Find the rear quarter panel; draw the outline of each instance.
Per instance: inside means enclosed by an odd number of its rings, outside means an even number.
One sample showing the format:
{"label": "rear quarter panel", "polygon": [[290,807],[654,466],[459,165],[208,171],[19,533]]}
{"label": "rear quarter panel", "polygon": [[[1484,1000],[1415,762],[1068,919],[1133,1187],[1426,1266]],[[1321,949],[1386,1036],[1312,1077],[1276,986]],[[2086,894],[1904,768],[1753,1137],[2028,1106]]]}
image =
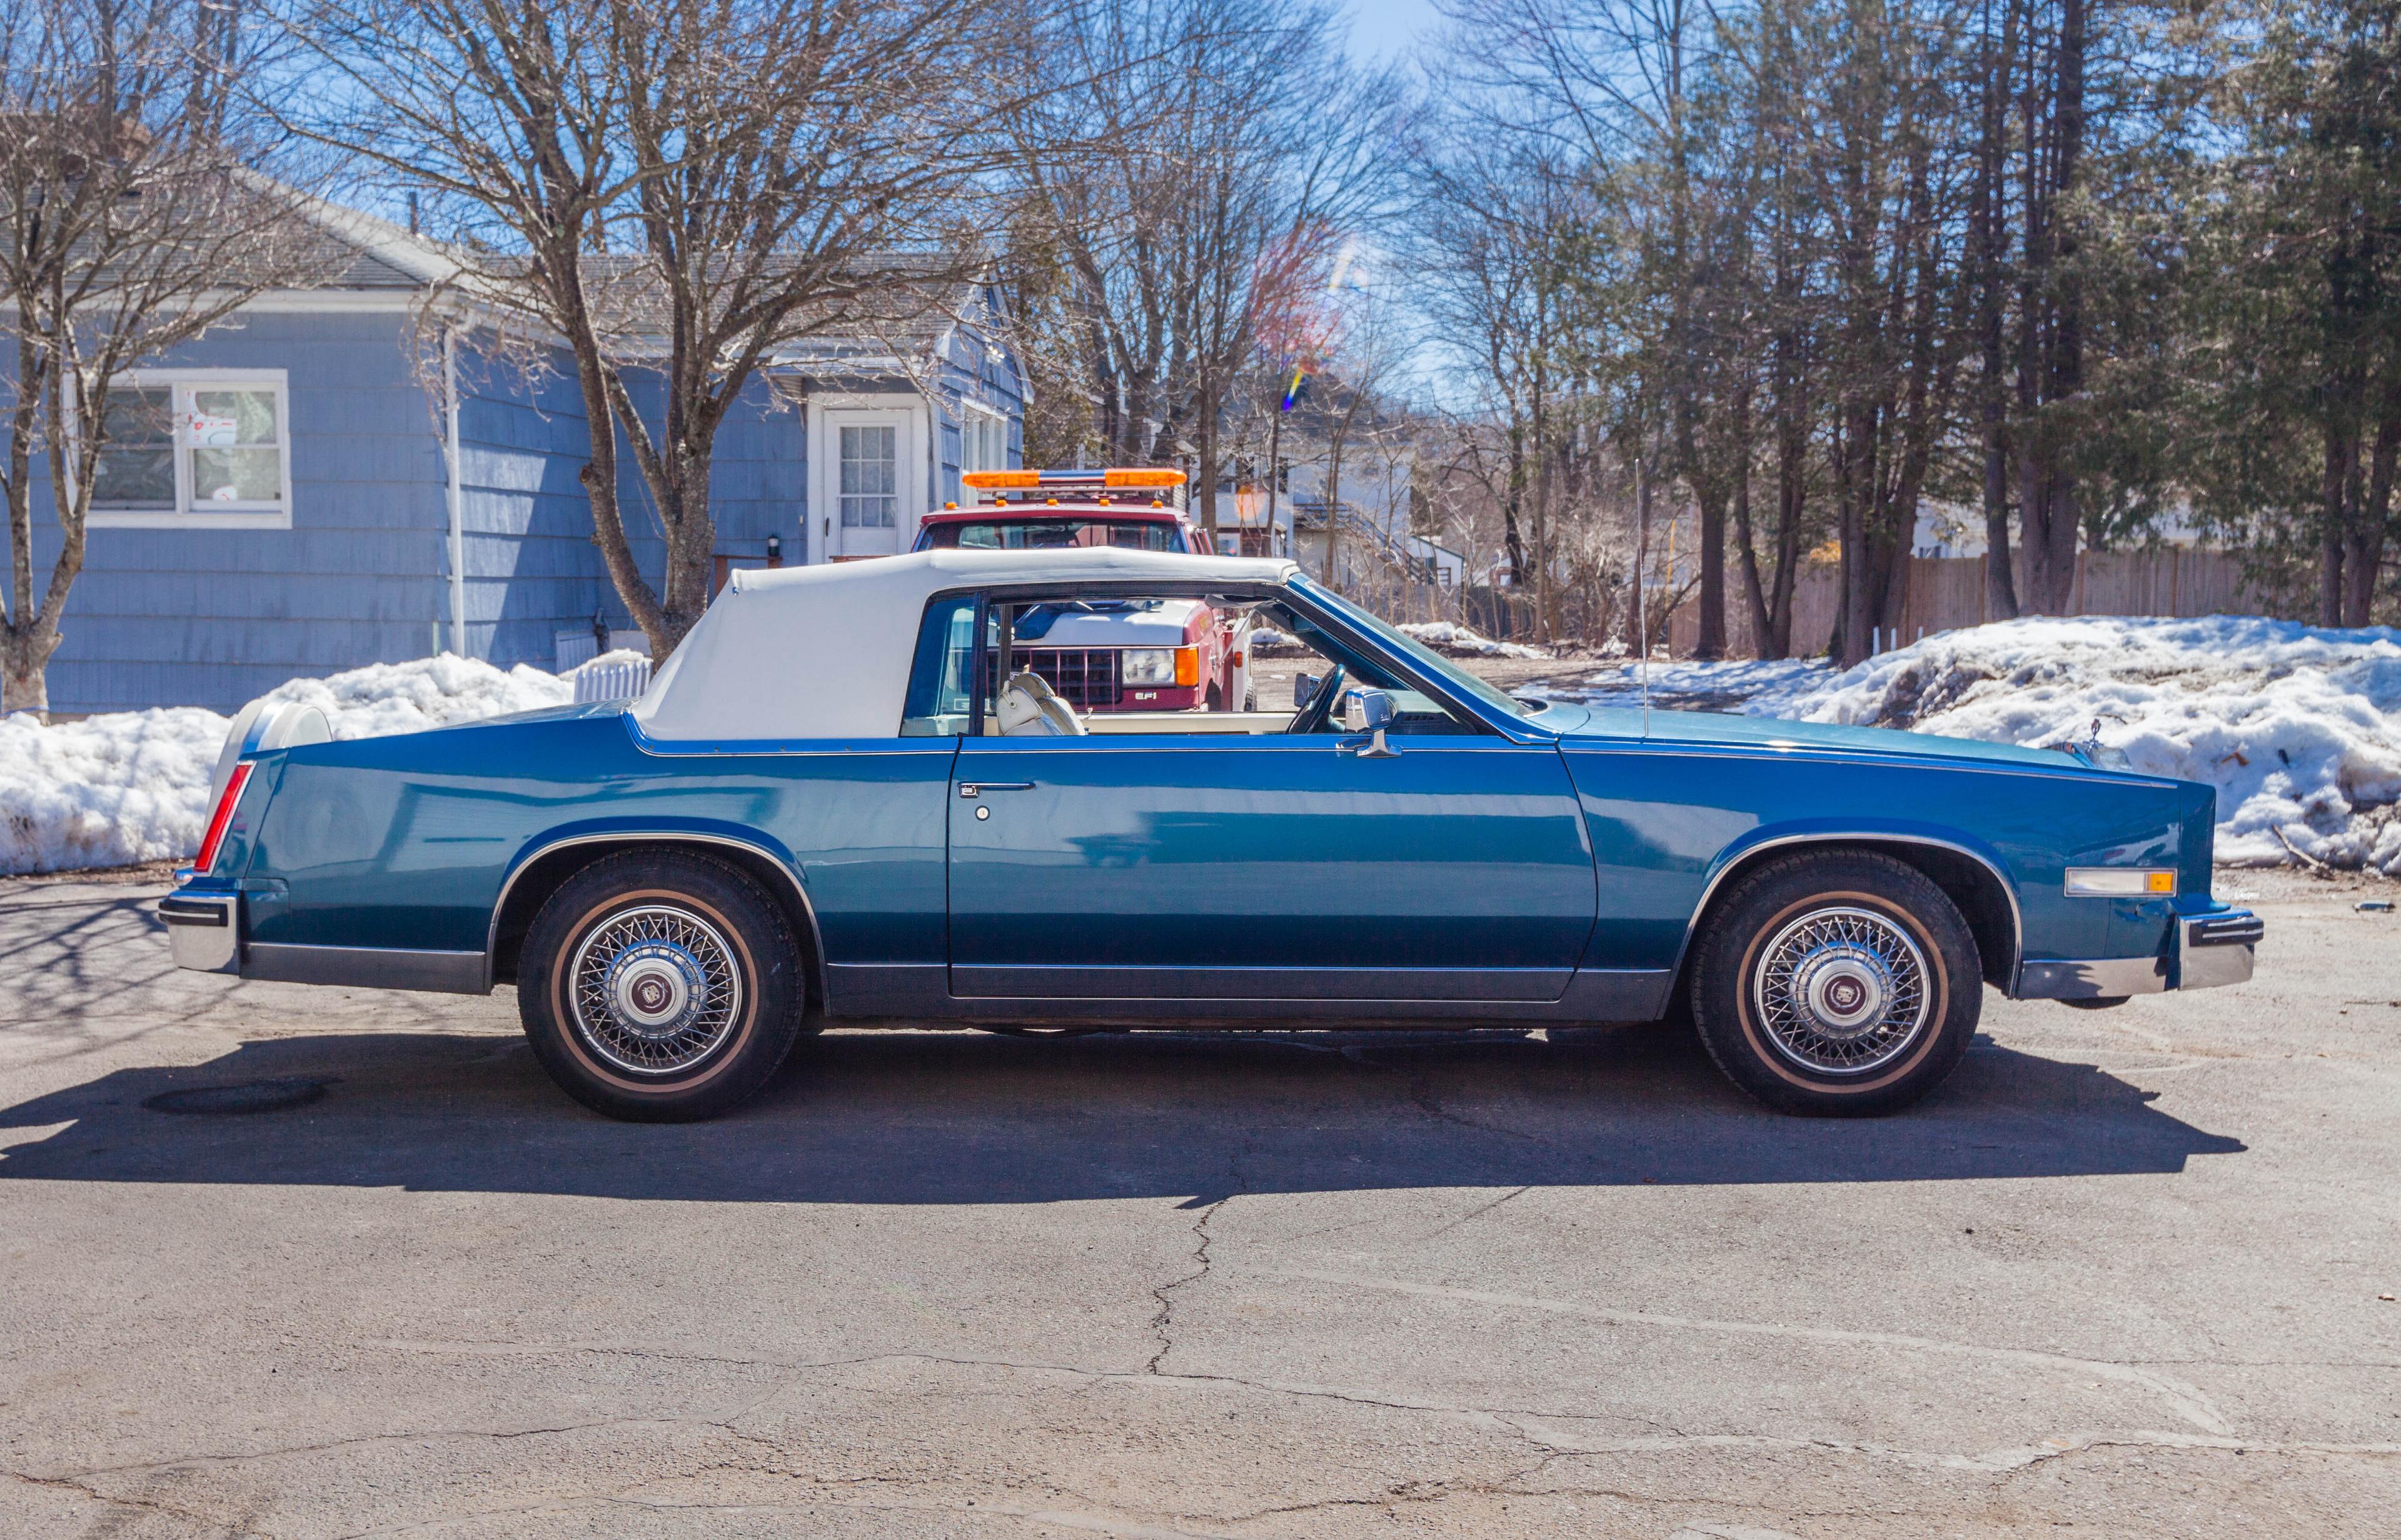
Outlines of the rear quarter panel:
{"label": "rear quarter panel", "polygon": [[637,833],[718,835],[755,844],[800,875],[830,961],[940,961],[943,956],[944,801],[954,749],[952,739],[886,739],[744,746],[744,752],[653,753],[635,741],[626,720],[611,713],[514,719],[416,735],[323,745],[288,751],[251,845],[243,884],[252,941],[296,944],[442,950],[482,950],[503,883],[527,859],[560,840]]}

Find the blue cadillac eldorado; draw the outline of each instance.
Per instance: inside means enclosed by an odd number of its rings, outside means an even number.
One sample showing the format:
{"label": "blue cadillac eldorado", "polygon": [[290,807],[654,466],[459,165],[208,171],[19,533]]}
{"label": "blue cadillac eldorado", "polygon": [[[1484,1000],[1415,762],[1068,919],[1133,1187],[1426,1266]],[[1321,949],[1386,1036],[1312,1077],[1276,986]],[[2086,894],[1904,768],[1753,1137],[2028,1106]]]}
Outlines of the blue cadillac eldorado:
{"label": "blue cadillac eldorado", "polygon": [[[802,1033],[833,1021],[990,1026],[1538,1025],[1689,1019],[1729,1078],[1773,1107],[1814,1114],[1883,1113],[1914,1102],[1955,1066],[1977,1025],[1983,988],[2084,1005],[2248,979],[2261,923],[2211,899],[2212,789],[2093,767],[2072,754],[1875,730],[1512,700],[1279,561],[1081,548],[1022,552],[939,550],[843,566],[739,573],[638,700],[563,708],[410,736],[335,742],[268,712],[241,723],[206,845],[161,911],[180,965],[263,980],[476,993],[513,983],[533,1049],[565,1091],[604,1114],[653,1121],[713,1115],[759,1089]],[[1063,682],[1108,667],[1171,678],[1193,659],[1076,655],[1056,618],[1198,599],[1223,614],[1265,686],[1257,708],[1077,711]]]}

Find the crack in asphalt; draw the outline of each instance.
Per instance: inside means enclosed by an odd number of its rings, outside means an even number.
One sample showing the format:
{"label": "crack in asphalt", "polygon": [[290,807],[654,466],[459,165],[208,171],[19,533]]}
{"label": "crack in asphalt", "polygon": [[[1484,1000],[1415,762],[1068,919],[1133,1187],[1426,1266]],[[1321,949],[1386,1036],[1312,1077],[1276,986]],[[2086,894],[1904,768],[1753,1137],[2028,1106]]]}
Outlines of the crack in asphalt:
{"label": "crack in asphalt", "polygon": [[[208,1533],[239,1540],[271,1540],[268,1532],[256,1528],[250,1519],[231,1519],[217,1518],[148,1495],[116,1495],[102,1491],[75,1477],[38,1477],[12,1470],[0,1473],[24,1484],[62,1491],[107,1506],[159,1515],[208,1526]],[[155,1469],[171,1469],[183,1461],[164,1462]]]}
{"label": "crack in asphalt", "polygon": [[1145,1365],[1145,1374],[1159,1375],[1161,1364],[1173,1346],[1172,1331],[1174,1291],[1209,1274],[1212,1264],[1210,1251],[1214,1238],[1208,1230],[1211,1221],[1220,1209],[1232,1201],[1232,1193],[1208,1203],[1199,1214],[1190,1229],[1197,1241],[1192,1253],[1195,1270],[1151,1291],[1159,1308],[1151,1322],[1151,1329],[1159,1345]]}
{"label": "crack in asphalt", "polygon": [[1530,1191],[1531,1188],[1530,1184],[1516,1189],[1480,1205],[1418,1238],[1418,1244],[1430,1241],[1495,1210]]}

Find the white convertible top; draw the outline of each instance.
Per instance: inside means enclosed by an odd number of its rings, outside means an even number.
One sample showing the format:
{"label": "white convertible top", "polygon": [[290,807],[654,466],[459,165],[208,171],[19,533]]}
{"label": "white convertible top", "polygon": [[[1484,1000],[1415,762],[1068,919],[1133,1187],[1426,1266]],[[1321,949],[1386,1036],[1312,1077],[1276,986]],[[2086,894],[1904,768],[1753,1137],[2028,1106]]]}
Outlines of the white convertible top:
{"label": "white convertible top", "polygon": [[940,591],[988,584],[1137,580],[1165,583],[1281,584],[1298,570],[1290,560],[1228,557],[1100,548],[1028,551],[977,551],[953,548],[855,562],[768,571],[740,569],[629,710],[651,739],[681,743],[896,736],[926,603]]}

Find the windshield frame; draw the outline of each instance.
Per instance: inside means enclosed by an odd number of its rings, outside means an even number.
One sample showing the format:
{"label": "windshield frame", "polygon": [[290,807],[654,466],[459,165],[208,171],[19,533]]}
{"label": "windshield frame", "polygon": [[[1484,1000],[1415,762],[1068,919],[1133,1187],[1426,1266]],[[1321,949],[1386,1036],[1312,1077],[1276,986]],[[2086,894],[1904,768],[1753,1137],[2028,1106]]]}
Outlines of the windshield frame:
{"label": "windshield frame", "polygon": [[1474,702],[1501,712],[1512,725],[1531,727],[1539,708],[1517,699],[1471,673],[1362,607],[1297,571],[1287,579],[1288,584],[1310,602],[1328,611],[1345,623]]}

